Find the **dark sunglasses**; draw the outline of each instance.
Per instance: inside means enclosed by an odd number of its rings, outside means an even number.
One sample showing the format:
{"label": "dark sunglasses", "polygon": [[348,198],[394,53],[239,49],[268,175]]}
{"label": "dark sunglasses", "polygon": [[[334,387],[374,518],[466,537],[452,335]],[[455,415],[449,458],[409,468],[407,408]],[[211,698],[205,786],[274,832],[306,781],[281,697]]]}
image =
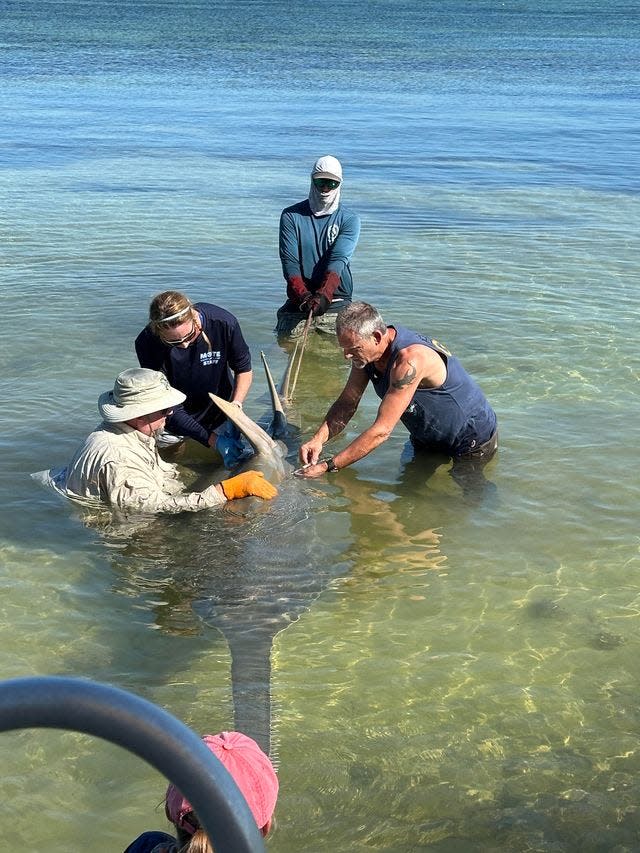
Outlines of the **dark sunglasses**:
{"label": "dark sunglasses", "polygon": [[196,324],[194,319],[192,319],[192,327],[188,334],[178,339],[168,339],[162,336],[162,341],[169,346],[177,346],[186,343],[190,342],[198,334],[199,330]]}
{"label": "dark sunglasses", "polygon": [[326,189],[334,190],[340,186],[340,181],[330,179],[320,178],[313,178],[313,183],[316,188],[321,190]]}

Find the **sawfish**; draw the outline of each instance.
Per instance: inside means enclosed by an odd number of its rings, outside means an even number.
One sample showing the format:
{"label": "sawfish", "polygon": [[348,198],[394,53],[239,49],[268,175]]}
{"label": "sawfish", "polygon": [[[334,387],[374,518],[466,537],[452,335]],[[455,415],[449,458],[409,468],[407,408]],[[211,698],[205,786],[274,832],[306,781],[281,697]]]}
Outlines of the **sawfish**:
{"label": "sawfish", "polygon": [[189,532],[175,558],[180,564],[179,575],[190,580],[193,610],[204,623],[218,629],[226,639],[231,657],[231,675],[235,728],[254,738],[269,755],[271,748],[272,720],[271,657],[274,638],[302,615],[334,579],[347,573],[351,562],[340,559],[342,545],[333,543],[337,537],[320,531],[317,521],[330,515],[317,511],[325,497],[317,486],[293,477],[292,456],[297,451],[295,430],[290,427],[282,404],[287,402],[288,379],[295,356],[291,357],[278,393],[265,357],[262,353],[273,412],[269,425],[264,429],[241,409],[214,395],[212,399],[248,440],[254,453],[231,474],[246,470],[260,470],[279,490],[278,498],[268,502],[247,498],[230,502],[223,512],[199,513],[186,518]]}
{"label": "sawfish", "polygon": [[[247,469],[260,470],[278,489],[279,495],[269,502],[252,497],[232,501],[211,511],[122,518],[105,507],[78,507],[85,525],[98,529],[110,544],[111,561],[119,578],[116,587],[155,612],[157,628],[176,634],[197,632],[195,619],[220,631],[230,650],[234,727],[254,738],[269,755],[271,751],[272,724],[271,659],[274,638],[302,615],[333,580],[350,571],[352,558],[343,556],[348,541],[348,522],[326,511],[327,487],[292,477],[299,436],[285,413],[292,391],[293,362],[302,354],[295,350],[290,358],[280,388],[276,389],[266,358],[262,355],[273,411],[265,429],[246,415],[240,408],[216,397],[215,402],[247,439],[253,453],[226,477]],[[178,645],[175,656],[149,662],[151,669],[177,671],[182,667]],[[208,464],[205,481],[188,484],[196,492],[220,478],[220,470],[212,471]],[[111,637],[112,655],[118,647]]]}

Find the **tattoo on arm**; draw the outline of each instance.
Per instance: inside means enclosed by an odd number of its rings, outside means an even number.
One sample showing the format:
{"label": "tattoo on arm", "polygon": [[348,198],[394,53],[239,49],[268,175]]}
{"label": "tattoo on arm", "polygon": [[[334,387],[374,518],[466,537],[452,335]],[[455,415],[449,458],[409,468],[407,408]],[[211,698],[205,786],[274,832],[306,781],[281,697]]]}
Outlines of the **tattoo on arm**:
{"label": "tattoo on arm", "polygon": [[400,389],[409,385],[415,381],[417,373],[415,365],[410,360],[408,363],[408,368],[404,376],[398,379],[393,380],[391,384],[393,388]]}

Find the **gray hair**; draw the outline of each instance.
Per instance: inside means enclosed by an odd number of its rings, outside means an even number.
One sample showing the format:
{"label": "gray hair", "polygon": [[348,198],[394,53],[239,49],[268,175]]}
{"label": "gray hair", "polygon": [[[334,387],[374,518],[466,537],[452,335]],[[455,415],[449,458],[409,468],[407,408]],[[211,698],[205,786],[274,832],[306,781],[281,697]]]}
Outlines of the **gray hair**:
{"label": "gray hair", "polygon": [[387,327],[379,311],[370,304],[363,302],[353,302],[339,313],[336,320],[336,332],[338,336],[345,332],[351,332],[357,336],[363,338],[371,337],[377,330],[381,333],[386,332]]}

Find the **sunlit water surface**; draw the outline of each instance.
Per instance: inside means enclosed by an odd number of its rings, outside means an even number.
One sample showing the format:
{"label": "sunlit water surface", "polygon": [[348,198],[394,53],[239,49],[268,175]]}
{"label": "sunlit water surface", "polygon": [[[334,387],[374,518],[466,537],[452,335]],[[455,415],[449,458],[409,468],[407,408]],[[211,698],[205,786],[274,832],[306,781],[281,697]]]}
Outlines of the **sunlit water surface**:
{"label": "sunlit water surface", "polygon": [[[125,687],[162,705],[202,733],[232,727],[229,647],[206,613],[213,596],[207,565],[247,572],[297,566],[318,582],[273,642],[273,738],[282,786],[271,850],[599,851],[640,849],[638,486],[638,100],[638,3],[510,2],[349,2],[319,7],[300,2],[128,3],[26,2],[3,9],[1,160],[3,191],[2,491],[0,634],[2,677],[56,673],[86,676]],[[287,361],[271,330],[284,291],[277,254],[277,218],[282,207],[306,196],[310,163],[324,152],[338,155],[346,167],[343,200],[362,214],[362,235],[353,263],[356,295],[379,306],[387,318],[430,333],[453,349],[480,383],[499,415],[502,447],[488,468],[485,494],[464,496],[443,465],[430,478],[406,450],[404,429],[353,469],[310,485],[288,480],[278,503],[259,516],[209,515],[128,532],[94,524],[32,483],[28,473],[64,462],[97,421],[96,399],[134,359],[133,344],[152,294],[172,286],[237,313],[256,361],[262,348],[279,374]],[[164,828],[162,777],[117,747],[72,733],[24,731],[0,738],[7,849],[119,851],[144,828]],[[312,341],[299,382],[294,419],[308,436],[347,377],[339,352],[327,342]],[[377,401],[369,395],[339,446],[372,421]],[[258,371],[247,409],[257,418],[266,412],[265,383]],[[185,459],[185,477],[204,462],[198,453]]]}

